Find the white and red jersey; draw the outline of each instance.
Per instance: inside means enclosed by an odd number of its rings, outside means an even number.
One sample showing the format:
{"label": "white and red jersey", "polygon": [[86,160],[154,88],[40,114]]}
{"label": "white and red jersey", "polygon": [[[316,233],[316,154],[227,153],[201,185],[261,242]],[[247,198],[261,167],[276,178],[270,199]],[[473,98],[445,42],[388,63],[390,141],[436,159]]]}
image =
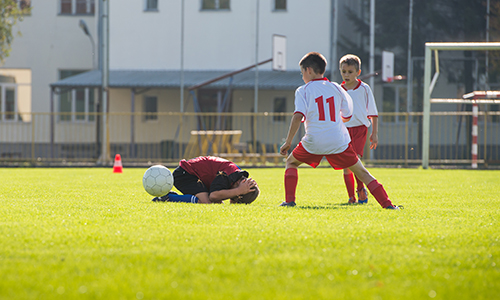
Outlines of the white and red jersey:
{"label": "white and red jersey", "polygon": [[371,127],[370,117],[378,117],[378,112],[373,94],[371,89],[369,85],[357,79],[358,83],[354,89],[347,90],[345,87],[345,82],[342,82],[341,86],[345,89],[352,99],[353,105],[353,111],[352,118],[347,122],[345,124],[346,127],[354,127],[363,125],[367,127]]}
{"label": "white and red jersey", "polygon": [[305,150],[312,154],[335,154],[340,153],[346,150],[350,141],[350,137],[342,119],[347,119],[351,118],[352,112],[352,101],[350,97],[342,87],[336,83],[331,82],[326,78],[313,80],[298,88],[295,93],[295,113],[299,113],[303,115],[303,120],[305,127],[305,134],[301,141]]}

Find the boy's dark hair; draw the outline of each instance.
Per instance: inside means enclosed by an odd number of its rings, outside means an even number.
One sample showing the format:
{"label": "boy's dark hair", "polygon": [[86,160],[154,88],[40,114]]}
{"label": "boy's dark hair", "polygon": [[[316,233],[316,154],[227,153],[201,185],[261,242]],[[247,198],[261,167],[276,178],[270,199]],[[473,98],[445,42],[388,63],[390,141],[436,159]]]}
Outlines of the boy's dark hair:
{"label": "boy's dark hair", "polygon": [[326,69],[327,61],[325,57],[321,54],[317,52],[308,52],[300,61],[298,65],[304,69],[311,67],[316,74],[324,74]]}
{"label": "boy's dark hair", "polygon": [[233,173],[229,175],[228,175],[224,172],[223,171],[218,173],[215,178],[212,182],[210,186],[210,192],[218,191],[220,190],[227,189],[231,189],[233,184],[242,178],[247,178],[249,177],[249,173],[247,171],[239,170]]}
{"label": "boy's dark hair", "polygon": [[231,198],[231,199],[234,203],[243,204],[249,204],[256,200],[257,197],[259,196],[260,192],[259,188],[256,185],[255,190],[255,191],[247,193],[248,194],[241,195]]}
{"label": "boy's dark hair", "polygon": [[342,64],[346,64],[349,66],[355,66],[357,72],[358,71],[359,71],[361,67],[361,61],[359,57],[355,55],[351,54],[347,54],[340,59],[339,64],[339,68],[343,67],[342,66]]}

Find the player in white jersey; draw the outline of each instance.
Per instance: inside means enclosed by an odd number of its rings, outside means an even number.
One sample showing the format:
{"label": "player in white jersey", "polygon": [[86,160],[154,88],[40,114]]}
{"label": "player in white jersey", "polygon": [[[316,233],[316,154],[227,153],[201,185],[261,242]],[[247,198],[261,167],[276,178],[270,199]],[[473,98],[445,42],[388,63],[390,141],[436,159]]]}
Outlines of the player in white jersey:
{"label": "player in white jersey", "polygon": [[[333,154],[340,153],[347,149],[350,141],[349,134],[343,122],[351,118],[352,110],[352,101],[345,91],[336,83],[331,82],[325,78],[313,79],[304,85],[298,88],[295,93],[295,112],[302,115],[306,133],[301,141],[304,149],[313,154]],[[334,109],[337,107],[341,109]]]}
{"label": "player in white jersey", "polygon": [[348,95],[338,84],[329,82],[323,75],[326,68],[326,59],[320,53],[310,52],[302,58],[299,64],[305,84],[296,90],[295,110],[286,139],[280,150],[281,155],[286,155],[291,146],[292,141],[299,128],[302,120],[305,124],[305,134],[301,141],[288,157],[286,162],[285,179],[285,201],[279,205],[284,206],[295,206],[295,194],[298,181],[298,166],[305,162],[315,168],[324,157],[334,169],[341,169],[348,168],[366,184],[368,188],[383,208],[394,209],[400,209],[393,205],[382,185],[370,174],[362,164],[352,147],[348,133],[343,121],[351,118],[352,108],[352,101]]}
{"label": "player in white jersey", "polygon": [[[370,149],[376,149],[378,142],[378,113],[374,97],[370,86],[357,78],[361,72],[361,60],[355,55],[349,54],[342,57],[339,62],[340,72],[344,80],[341,85],[351,97],[353,102],[353,115],[351,119],[345,123],[350,135],[353,148],[360,158],[363,156],[365,144],[367,140],[368,127],[373,123],[372,132],[370,136]],[[362,181],[357,177],[347,168],[344,171],[344,180],[349,197],[348,204],[360,203],[364,204],[368,202],[368,194]],[[357,186],[356,190],[358,197],[357,201],[354,191],[355,187],[354,178],[356,180]]]}

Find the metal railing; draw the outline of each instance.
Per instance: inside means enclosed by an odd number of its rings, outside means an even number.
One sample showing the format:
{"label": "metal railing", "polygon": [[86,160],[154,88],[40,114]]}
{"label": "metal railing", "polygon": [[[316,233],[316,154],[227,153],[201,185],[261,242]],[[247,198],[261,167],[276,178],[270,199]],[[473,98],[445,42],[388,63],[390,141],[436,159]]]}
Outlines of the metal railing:
{"label": "metal railing", "polygon": [[[189,113],[168,112],[155,114],[137,113],[107,113],[107,146],[111,155],[120,154],[124,164],[176,163],[180,159],[203,155],[217,155],[231,159],[243,165],[284,165],[284,160],[277,152],[288,131],[291,113]],[[0,113],[0,164],[52,165],[67,164],[97,164],[101,157],[102,115],[98,113],[81,114],[59,113],[31,113],[12,118]],[[422,164],[422,112],[410,113],[379,113],[379,142],[376,150],[365,150],[364,162],[368,164],[396,164],[406,166]],[[471,165],[471,131],[472,117],[471,112],[431,112],[430,163],[434,165]],[[500,164],[500,112],[479,112],[478,163],[481,168]],[[304,131],[302,126],[293,143],[297,144]],[[105,160],[112,163],[112,156]]]}

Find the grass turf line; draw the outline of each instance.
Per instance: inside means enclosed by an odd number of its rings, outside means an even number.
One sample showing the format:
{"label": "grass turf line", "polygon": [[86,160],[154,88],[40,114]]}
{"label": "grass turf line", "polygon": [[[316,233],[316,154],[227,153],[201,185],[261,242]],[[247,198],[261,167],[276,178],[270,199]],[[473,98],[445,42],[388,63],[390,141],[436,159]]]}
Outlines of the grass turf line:
{"label": "grass turf line", "polygon": [[500,187],[499,171],[387,169],[370,169],[371,173],[383,184],[394,203],[406,206],[402,211],[384,211],[370,195],[368,205],[346,206],[347,197],[341,172],[326,168],[300,168],[296,208],[276,207],[284,198],[283,169],[249,169],[251,176],[258,181],[262,194],[253,205],[200,205],[168,203],[153,203],[142,187],[143,169],[125,169],[123,174],[113,174],[111,169],[21,169],[1,169],[0,220],[0,299],[318,299],[410,299],[493,299],[500,293],[499,198],[496,193]]}

